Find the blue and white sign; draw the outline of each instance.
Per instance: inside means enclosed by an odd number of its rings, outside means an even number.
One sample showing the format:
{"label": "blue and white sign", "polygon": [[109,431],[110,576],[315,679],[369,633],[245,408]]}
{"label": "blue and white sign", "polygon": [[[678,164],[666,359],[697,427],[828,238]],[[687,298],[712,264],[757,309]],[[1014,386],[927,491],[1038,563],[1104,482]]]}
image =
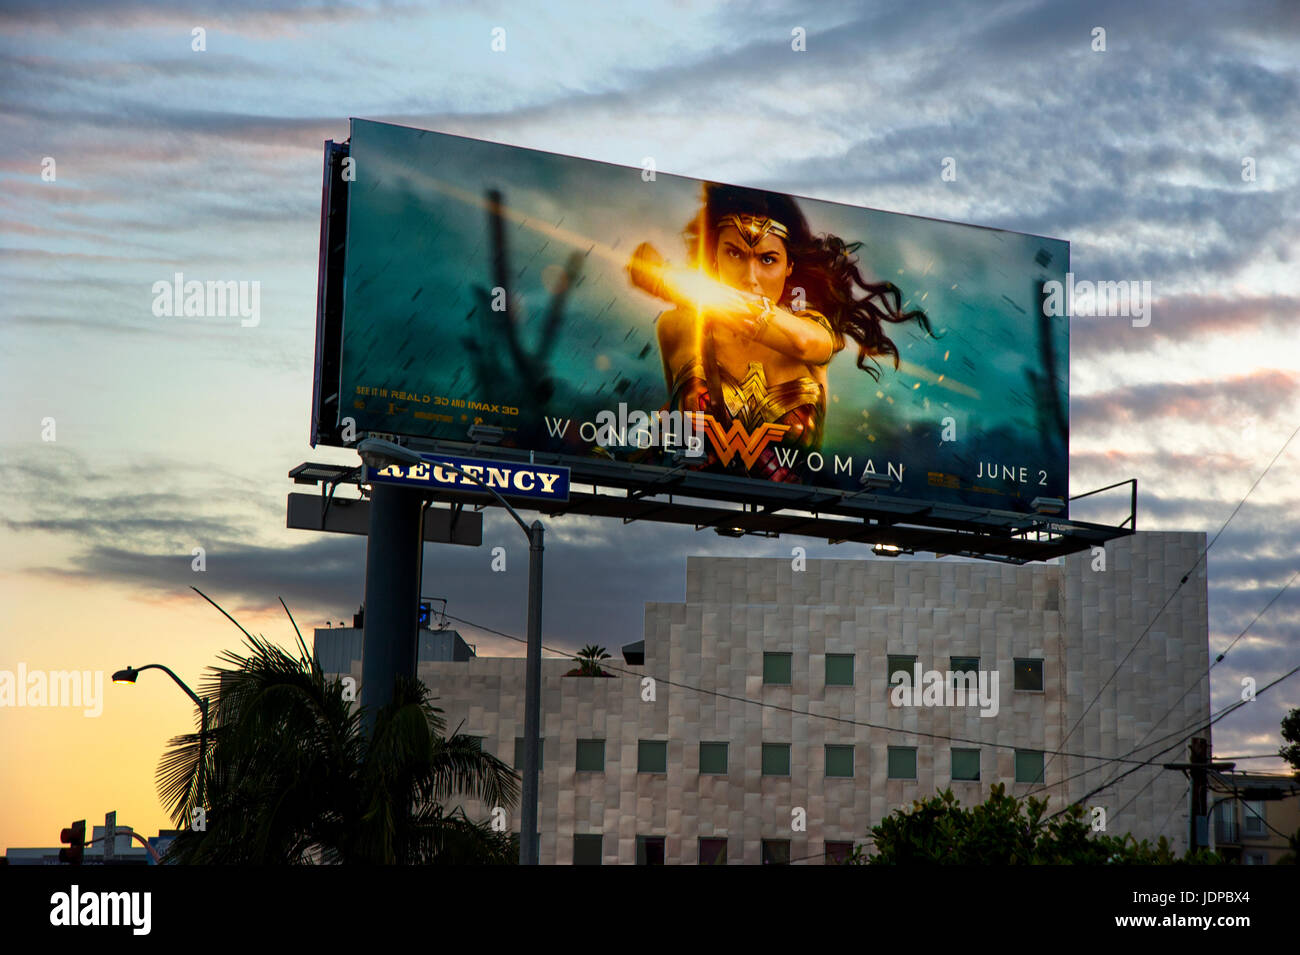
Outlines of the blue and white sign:
{"label": "blue and white sign", "polygon": [[365,481],[397,484],[471,493],[485,493],[485,486],[506,498],[525,498],[564,502],[569,500],[570,468],[429,454],[421,454],[422,461],[418,464],[395,464],[382,468],[365,467]]}

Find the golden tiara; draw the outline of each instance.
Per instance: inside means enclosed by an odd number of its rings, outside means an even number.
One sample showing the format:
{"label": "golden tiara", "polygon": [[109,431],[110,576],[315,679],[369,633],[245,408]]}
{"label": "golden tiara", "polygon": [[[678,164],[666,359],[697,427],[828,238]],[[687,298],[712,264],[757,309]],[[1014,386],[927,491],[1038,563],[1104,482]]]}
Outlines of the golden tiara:
{"label": "golden tiara", "polygon": [[746,214],[727,214],[718,220],[715,227],[719,232],[727,226],[733,226],[752,250],[769,233],[785,241],[789,241],[789,232],[785,225],[771,218]]}

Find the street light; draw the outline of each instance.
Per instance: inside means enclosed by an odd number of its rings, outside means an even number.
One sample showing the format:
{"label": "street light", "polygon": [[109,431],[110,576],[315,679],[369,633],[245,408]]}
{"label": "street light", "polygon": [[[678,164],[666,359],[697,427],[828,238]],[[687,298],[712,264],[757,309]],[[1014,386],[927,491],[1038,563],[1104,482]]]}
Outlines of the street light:
{"label": "street light", "polygon": [[[542,586],[542,573],[544,542],[544,526],[538,519],[528,525],[507,501],[479,477],[447,462],[437,461],[437,466],[467,478],[493,496],[521,528],[529,542],[529,576],[525,706],[524,775],[521,798],[520,865],[539,865],[539,848],[536,835],[538,804],[538,738],[540,731],[540,677]],[[426,463],[422,457],[411,450],[382,439],[368,438],[357,444],[357,450],[366,464],[377,469],[393,464],[413,465]]]}
{"label": "street light", "polygon": [[200,745],[200,755],[198,781],[196,796],[199,804],[203,803],[206,765],[206,742],[208,719],[209,698],[205,697],[201,698],[170,669],[162,664],[151,664],[138,668],[128,667],[113,674],[112,679],[115,684],[135,685],[139,673],[151,669],[159,669],[166,673],[195,703],[199,707],[201,714]]}

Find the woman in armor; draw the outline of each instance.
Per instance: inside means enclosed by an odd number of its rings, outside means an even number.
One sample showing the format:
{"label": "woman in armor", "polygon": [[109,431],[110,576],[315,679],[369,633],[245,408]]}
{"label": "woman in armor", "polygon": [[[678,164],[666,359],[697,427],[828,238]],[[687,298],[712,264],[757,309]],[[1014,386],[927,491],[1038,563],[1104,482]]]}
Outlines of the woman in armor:
{"label": "woman in armor", "polygon": [[[747,476],[800,484],[808,453],[820,450],[828,401],[827,367],[849,338],[858,343],[858,367],[879,380],[878,356],[890,356],[898,367],[899,352],[882,325],[915,321],[932,335],[928,318],[922,310],[901,311],[901,294],[894,284],[865,282],[853,256],[861,243],[848,245],[834,235],[814,236],[794,200],[781,194],[705,182],[702,206],[683,232],[690,268],[674,268],[647,242],[637,248],[627,269],[633,284],[671,305],[657,317],[657,335],[669,398],[665,409],[713,417],[715,435],[734,434],[737,422],[750,439],[762,433],[775,437],[751,463],[734,454],[726,468]],[[716,469],[722,462],[706,440],[706,459],[697,466]]]}

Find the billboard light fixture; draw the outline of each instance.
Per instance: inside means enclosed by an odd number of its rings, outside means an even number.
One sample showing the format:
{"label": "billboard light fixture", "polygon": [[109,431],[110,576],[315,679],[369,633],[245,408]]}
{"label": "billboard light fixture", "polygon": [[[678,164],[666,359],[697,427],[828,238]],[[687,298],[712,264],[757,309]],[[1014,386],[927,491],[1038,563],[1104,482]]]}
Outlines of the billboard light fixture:
{"label": "billboard light fixture", "polygon": [[895,487],[895,483],[891,478],[875,474],[868,473],[863,475],[859,482],[868,490],[887,489],[891,489]]}
{"label": "billboard light fixture", "polygon": [[884,543],[878,543],[873,546],[873,551],[877,556],[886,557],[897,557],[906,554],[914,554],[913,550],[903,548],[897,545]]}
{"label": "billboard light fixture", "polygon": [[371,437],[363,440],[357,445],[356,449],[366,466],[380,470],[395,464],[404,466],[422,464],[423,460],[417,453],[385,439]]}
{"label": "billboard light fixture", "polygon": [[1066,505],[1065,501],[1061,498],[1051,497],[1035,497],[1030,504],[1035,513],[1054,514],[1059,513],[1065,509]]}
{"label": "billboard light fixture", "polygon": [[743,537],[746,533],[745,529],[737,526],[720,526],[714,528],[715,532],[720,536],[735,538]]}
{"label": "billboard light fixture", "polygon": [[504,428],[476,423],[468,428],[468,438],[477,444],[500,444],[505,434]]}

